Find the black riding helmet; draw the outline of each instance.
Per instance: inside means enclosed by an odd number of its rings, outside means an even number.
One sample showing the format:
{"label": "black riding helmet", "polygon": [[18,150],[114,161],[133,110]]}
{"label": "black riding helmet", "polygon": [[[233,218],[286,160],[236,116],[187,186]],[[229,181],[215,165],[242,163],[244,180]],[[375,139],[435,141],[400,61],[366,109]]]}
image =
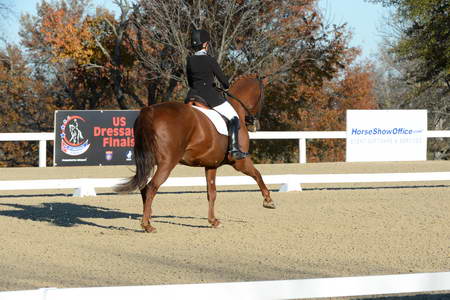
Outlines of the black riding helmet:
{"label": "black riding helmet", "polygon": [[211,41],[210,40],[210,34],[205,30],[202,29],[198,30],[193,30],[191,36],[191,44],[193,48],[196,48],[202,45],[203,43]]}

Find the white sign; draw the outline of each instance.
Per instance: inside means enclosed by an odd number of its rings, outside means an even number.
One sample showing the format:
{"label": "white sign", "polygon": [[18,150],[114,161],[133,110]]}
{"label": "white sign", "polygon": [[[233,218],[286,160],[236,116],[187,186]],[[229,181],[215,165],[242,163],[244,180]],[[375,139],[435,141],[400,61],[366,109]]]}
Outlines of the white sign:
{"label": "white sign", "polygon": [[409,161],[426,160],[427,144],[427,110],[347,110],[347,136],[346,161],[351,162],[376,161]]}

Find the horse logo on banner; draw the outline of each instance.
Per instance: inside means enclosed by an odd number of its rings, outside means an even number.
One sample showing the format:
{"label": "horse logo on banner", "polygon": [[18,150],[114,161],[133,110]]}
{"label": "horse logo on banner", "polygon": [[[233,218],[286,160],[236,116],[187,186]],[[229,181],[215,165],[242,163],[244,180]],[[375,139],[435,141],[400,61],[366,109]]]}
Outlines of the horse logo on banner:
{"label": "horse logo on banner", "polygon": [[61,151],[67,154],[67,155],[76,156],[80,155],[84,153],[89,149],[90,145],[89,141],[83,133],[80,123],[84,124],[86,121],[82,117],[78,116],[67,116],[67,118],[63,120],[63,123],[60,128],[61,130],[60,136],[61,138]]}

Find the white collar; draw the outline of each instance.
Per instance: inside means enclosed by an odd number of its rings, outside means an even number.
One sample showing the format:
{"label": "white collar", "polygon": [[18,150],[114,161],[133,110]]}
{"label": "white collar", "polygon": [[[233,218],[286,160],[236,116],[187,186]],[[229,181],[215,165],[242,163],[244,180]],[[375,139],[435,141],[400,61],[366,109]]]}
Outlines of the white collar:
{"label": "white collar", "polygon": [[193,55],[207,55],[207,51],[205,49],[201,49],[203,50],[200,50],[194,53],[196,54]]}

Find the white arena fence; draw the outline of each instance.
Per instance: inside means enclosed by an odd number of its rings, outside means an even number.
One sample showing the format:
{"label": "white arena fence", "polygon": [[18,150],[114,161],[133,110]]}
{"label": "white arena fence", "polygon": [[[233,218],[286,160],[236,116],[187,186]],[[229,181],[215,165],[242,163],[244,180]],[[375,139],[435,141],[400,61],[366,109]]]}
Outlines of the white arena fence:
{"label": "white arena fence", "polygon": [[[316,174],[304,175],[294,174],[272,175],[262,176],[267,184],[280,184],[279,192],[301,191],[301,184],[308,183],[341,183],[406,182],[429,181],[450,181],[450,172],[429,172],[427,173],[389,173],[367,174]],[[81,178],[75,179],[35,180],[0,181],[0,190],[22,190],[75,189],[73,196],[96,196],[95,188],[110,188],[122,182],[124,178]],[[276,132],[272,131],[250,133],[250,139],[299,139],[299,159],[301,163],[306,163],[306,139],[327,139],[346,138],[346,131],[326,131],[322,132],[312,131],[305,132],[293,131]],[[54,140],[54,133],[0,133],[0,141],[39,141],[39,167],[46,167],[46,142]],[[162,186],[171,187],[206,186],[205,177],[185,177],[175,178],[171,177]],[[225,176],[216,178],[216,186],[245,185],[256,185],[255,181],[247,176]],[[445,138],[450,137],[450,131],[427,131],[427,138]]]}
{"label": "white arena fence", "polygon": [[[413,182],[450,181],[450,172],[416,172],[412,173],[382,173],[336,174],[308,174],[302,175],[296,174],[268,175],[262,176],[266,184],[275,184],[280,185],[279,192],[283,192],[302,191],[301,184],[310,183],[366,183],[389,182]],[[36,180],[6,180],[0,181],[0,190],[12,191],[15,190],[44,190],[67,189],[74,189],[73,196],[79,197],[92,196],[96,196],[96,188],[111,188],[118,184],[124,182],[125,178],[81,178],[77,179],[58,179]],[[205,177],[169,177],[162,187],[183,187],[206,186],[206,181]],[[256,183],[250,176],[218,176],[216,179],[216,186],[229,186],[256,185]]]}
{"label": "white arena fence", "polygon": [[269,281],[238,282],[220,283],[137,286],[77,288],[46,288],[37,290],[0,292],[0,300],[60,300],[101,299],[116,300],[144,298],[159,300],[185,299],[206,300],[214,299],[221,300],[237,299],[250,300],[289,299],[305,299],[331,297],[339,297],[385,295],[391,295],[407,293],[450,292],[450,271],[440,273],[426,273],[391,275],[329,278]]}
{"label": "white arena fence", "polygon": [[[307,163],[306,154],[306,141],[310,139],[345,139],[347,135],[346,131],[262,131],[258,132],[250,132],[250,139],[287,139],[298,140],[299,148],[299,163]],[[39,141],[39,167],[46,167],[46,145],[47,141],[54,141],[55,133],[0,133],[0,142],[5,141]],[[435,130],[433,131],[427,131],[427,138],[450,138],[450,130]]]}
{"label": "white arena fence", "polygon": [[48,133],[40,132],[42,133],[0,133],[0,142],[5,141],[39,141],[39,167],[46,167],[46,159],[47,145],[47,141],[54,141],[54,132]]}

